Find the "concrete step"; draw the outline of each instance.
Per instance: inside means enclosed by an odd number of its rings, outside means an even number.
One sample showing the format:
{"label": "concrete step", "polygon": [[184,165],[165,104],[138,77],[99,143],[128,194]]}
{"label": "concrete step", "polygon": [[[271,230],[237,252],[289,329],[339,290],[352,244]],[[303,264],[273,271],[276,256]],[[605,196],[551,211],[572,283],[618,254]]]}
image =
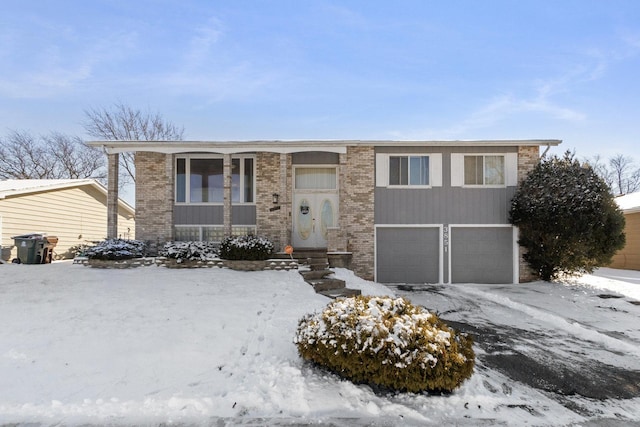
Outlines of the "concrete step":
{"label": "concrete step", "polygon": [[344,298],[356,296],[361,295],[361,291],[357,289],[345,288],[341,289],[332,289],[330,290],[317,292],[317,293],[328,297],[333,299],[340,298],[344,297]]}
{"label": "concrete step", "polygon": [[323,257],[325,258],[327,257],[327,253],[326,249],[296,249],[291,255],[281,252],[274,253],[271,258],[285,258],[290,259],[291,257],[295,259],[303,261],[309,258]]}
{"label": "concrete step", "polygon": [[315,291],[319,293],[322,291],[337,290],[345,288],[345,281],[340,279],[330,279],[324,278],[326,279],[320,279],[308,280],[307,282],[313,287]]}
{"label": "concrete step", "polygon": [[321,269],[319,270],[298,271],[300,272],[300,273],[306,281],[317,279],[321,279],[326,278],[335,273],[331,270],[327,269]]}
{"label": "concrete step", "polygon": [[303,264],[310,266],[309,267],[312,271],[325,270],[329,268],[329,263],[327,258],[309,258],[305,261],[303,261]]}

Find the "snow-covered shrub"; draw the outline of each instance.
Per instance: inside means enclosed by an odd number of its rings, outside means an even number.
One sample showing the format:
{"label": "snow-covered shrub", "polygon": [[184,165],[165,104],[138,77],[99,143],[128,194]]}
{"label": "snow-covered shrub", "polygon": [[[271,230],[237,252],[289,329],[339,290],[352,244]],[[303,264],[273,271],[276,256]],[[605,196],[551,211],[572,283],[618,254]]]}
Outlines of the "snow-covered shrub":
{"label": "snow-covered shrub", "polygon": [[108,239],[106,240],[86,249],[84,255],[90,259],[109,260],[120,260],[144,257],[146,254],[146,245],[143,241],[120,239]]}
{"label": "snow-covered shrub", "polygon": [[221,243],[219,249],[219,254],[220,258],[228,260],[265,260],[269,258],[273,252],[274,246],[272,242],[267,238],[253,235],[244,235],[242,236],[232,236],[224,238]]}
{"label": "snow-covered shrub", "polygon": [[164,244],[163,248],[159,251],[159,255],[167,258],[171,258],[181,260],[204,261],[215,259],[218,257],[218,250],[214,242],[204,241],[186,241],[184,242],[168,242]]}
{"label": "snow-covered shrub", "polygon": [[300,320],[294,341],[302,357],[328,369],[356,383],[364,383],[394,390],[414,392],[429,391],[451,391],[472,375],[475,357],[471,338],[456,332],[447,326],[433,314],[403,298],[359,296],[332,301],[321,313],[309,314]]}
{"label": "snow-covered shrub", "polygon": [[556,156],[542,159],[520,184],[511,202],[510,222],[519,228],[519,244],[527,250],[523,257],[532,269],[546,282],[565,274],[590,273],[597,267],[608,265],[616,251],[625,245],[625,217],[615,201],[609,186],[589,165],[581,163],[568,151],[561,159]]}

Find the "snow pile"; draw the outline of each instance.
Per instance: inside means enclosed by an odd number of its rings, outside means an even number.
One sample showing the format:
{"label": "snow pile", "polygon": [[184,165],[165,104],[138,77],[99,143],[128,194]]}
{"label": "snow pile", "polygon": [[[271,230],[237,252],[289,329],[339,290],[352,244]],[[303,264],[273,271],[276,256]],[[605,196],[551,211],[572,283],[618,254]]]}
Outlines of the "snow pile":
{"label": "snow pile", "polygon": [[167,242],[159,252],[159,255],[168,258],[181,260],[200,261],[206,261],[218,259],[218,251],[217,244],[213,242],[203,241],[185,241],[183,242]]}
{"label": "snow pile", "polygon": [[[629,424],[640,422],[640,398],[598,400],[562,395],[563,405],[553,395],[525,385],[483,365],[478,346],[475,374],[451,394],[376,393],[367,385],[355,385],[302,360],[293,341],[299,320],[308,313],[322,311],[330,300],[315,293],[296,271],[240,272],[228,269],[170,269],[155,267],[115,270],[86,268],[66,261],[43,265],[0,264],[0,425],[126,425],[327,425],[344,426],[536,425],[541,426],[606,424],[608,419]],[[548,318],[550,339],[558,340],[552,348],[586,358],[601,360],[639,371],[640,335],[637,324],[638,308],[622,298],[601,300],[592,285],[603,284],[614,293],[618,281],[585,275],[578,284],[562,286],[540,282],[524,285],[445,285],[436,293],[415,293],[411,300],[452,318],[460,318],[477,325],[498,322],[524,330],[538,328]],[[359,278],[347,269],[335,269],[336,276],[367,295],[395,295],[388,287]],[[572,327],[561,328],[568,322],[582,325],[576,336]],[[589,413],[576,413],[575,404],[589,408]],[[590,347],[580,338],[588,328]],[[615,338],[632,347],[611,346]],[[499,295],[521,304],[504,304]],[[528,309],[537,308],[541,315],[532,316]],[[467,294],[468,289],[484,290]]]}
{"label": "snow pile", "polygon": [[431,390],[453,390],[472,374],[474,359],[471,343],[446,326],[434,315],[402,298],[360,296],[334,301],[327,306],[322,313],[308,314],[300,322],[295,339],[300,353],[305,359],[311,360],[357,382],[369,383],[394,389],[414,391]]}

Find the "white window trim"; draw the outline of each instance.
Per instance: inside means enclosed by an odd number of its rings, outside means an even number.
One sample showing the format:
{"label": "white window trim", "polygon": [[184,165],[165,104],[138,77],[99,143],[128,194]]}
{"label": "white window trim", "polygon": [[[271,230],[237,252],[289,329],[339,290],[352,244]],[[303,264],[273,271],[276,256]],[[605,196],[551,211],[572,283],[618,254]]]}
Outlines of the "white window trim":
{"label": "white window trim", "polygon": [[[394,189],[428,189],[434,187],[438,187],[442,186],[442,153],[406,153],[376,153],[376,186]],[[389,161],[390,157],[429,157],[429,185],[389,185]]]}
{"label": "white window trim", "polygon": [[[504,188],[517,185],[518,157],[518,153],[451,153],[451,187],[476,188]],[[501,156],[505,159],[504,164],[505,184],[491,185],[480,184],[468,185],[464,184],[464,156],[484,156]]]}
{"label": "white window trim", "polygon": [[[184,205],[195,206],[222,206],[225,202],[190,202],[190,160],[193,159],[216,159],[223,160],[225,156],[212,154],[181,154],[175,156],[174,160],[174,204],[184,206]],[[256,171],[257,167],[256,156],[252,154],[250,155],[233,155],[231,160],[240,159],[240,183],[241,199],[244,199],[244,159],[253,159],[253,181],[252,185],[253,193],[252,198],[254,202],[231,202],[235,205],[245,205],[250,206],[256,204]],[[177,165],[178,159],[185,159],[185,172],[186,176],[185,183],[185,196],[186,200],[183,202],[178,202],[177,199],[178,188],[175,182],[175,177],[177,174]]]}

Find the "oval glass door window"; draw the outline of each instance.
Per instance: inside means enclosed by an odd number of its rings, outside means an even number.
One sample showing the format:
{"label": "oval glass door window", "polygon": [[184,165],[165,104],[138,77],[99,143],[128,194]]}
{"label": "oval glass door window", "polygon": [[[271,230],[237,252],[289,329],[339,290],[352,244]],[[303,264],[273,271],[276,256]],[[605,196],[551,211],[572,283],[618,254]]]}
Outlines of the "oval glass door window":
{"label": "oval glass door window", "polygon": [[321,225],[322,235],[325,240],[328,238],[328,228],[334,226],[334,210],[332,202],[328,199],[324,199],[321,206],[320,213],[320,219]]}
{"label": "oval glass door window", "polygon": [[297,226],[297,231],[298,235],[302,240],[306,240],[310,237],[312,230],[313,222],[311,209],[309,201],[305,198],[302,198],[299,203],[296,210]]}

